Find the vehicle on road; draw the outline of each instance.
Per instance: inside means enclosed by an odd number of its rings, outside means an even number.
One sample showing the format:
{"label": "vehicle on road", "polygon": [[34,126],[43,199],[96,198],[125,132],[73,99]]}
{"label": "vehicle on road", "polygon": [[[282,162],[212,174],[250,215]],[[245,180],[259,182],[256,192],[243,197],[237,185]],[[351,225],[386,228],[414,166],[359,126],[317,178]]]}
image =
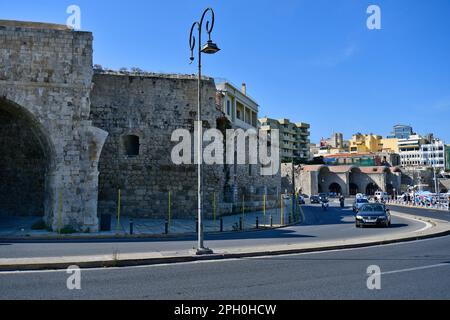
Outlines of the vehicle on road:
{"label": "vehicle on road", "polygon": [[318,196],[311,196],[310,201],[311,204],[320,204],[320,197]]}
{"label": "vehicle on road", "polygon": [[356,213],[359,211],[362,206],[369,203],[369,200],[366,198],[357,198],[353,204],[353,212]]}
{"label": "vehicle on road", "polygon": [[322,194],[319,194],[319,198],[321,202],[326,201],[328,202],[328,194],[324,193],[320,193]]}
{"label": "vehicle on road", "polygon": [[368,226],[389,227],[391,226],[391,217],[390,210],[386,208],[386,206],[382,204],[376,203],[370,203],[362,206],[357,214],[355,223],[357,228]]}
{"label": "vehicle on road", "polygon": [[356,199],[365,198],[367,198],[364,194],[360,193],[359,192],[356,196]]}
{"label": "vehicle on road", "polygon": [[377,191],[375,194],[375,200],[379,202],[385,202],[389,200],[389,194],[387,192]]}
{"label": "vehicle on road", "polygon": [[327,211],[329,207],[329,200],[327,199],[323,199],[325,200],[321,201],[321,204],[323,211]]}

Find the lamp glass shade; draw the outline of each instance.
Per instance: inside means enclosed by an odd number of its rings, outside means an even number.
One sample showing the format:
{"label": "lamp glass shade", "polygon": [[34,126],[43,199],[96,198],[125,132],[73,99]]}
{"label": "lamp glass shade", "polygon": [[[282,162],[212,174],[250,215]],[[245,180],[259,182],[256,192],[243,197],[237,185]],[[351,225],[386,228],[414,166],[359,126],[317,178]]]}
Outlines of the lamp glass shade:
{"label": "lamp glass shade", "polygon": [[214,54],[220,51],[220,50],[216,44],[210,40],[203,46],[203,47],[201,51],[204,53],[209,54]]}

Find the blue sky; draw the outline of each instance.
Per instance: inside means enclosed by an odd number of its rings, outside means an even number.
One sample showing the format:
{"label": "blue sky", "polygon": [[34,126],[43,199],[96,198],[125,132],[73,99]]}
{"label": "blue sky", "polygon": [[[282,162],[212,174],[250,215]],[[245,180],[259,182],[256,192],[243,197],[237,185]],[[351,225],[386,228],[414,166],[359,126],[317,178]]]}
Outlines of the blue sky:
{"label": "blue sky", "polygon": [[[194,65],[189,65],[188,34],[192,22],[199,18],[204,8],[211,6],[216,10],[216,23],[213,38],[223,50],[217,55],[205,57],[204,72],[210,76],[226,78],[237,84],[246,82],[249,94],[261,104],[260,115],[311,123],[312,141],[328,136],[334,131],[343,132],[347,138],[357,132],[388,135],[395,123],[411,124],[419,134],[433,133],[450,143],[450,6],[449,0],[335,0],[289,0],[279,1],[267,0],[253,1],[231,0],[165,0],[91,1],[79,0],[65,1],[57,0],[0,2],[0,19],[9,19],[66,23],[66,6],[73,4],[80,5],[82,13],[82,29],[94,32],[94,62],[113,69],[136,66],[148,71],[191,74],[196,72]],[[366,9],[371,4],[380,5],[382,12],[382,30],[372,31],[366,28]]]}

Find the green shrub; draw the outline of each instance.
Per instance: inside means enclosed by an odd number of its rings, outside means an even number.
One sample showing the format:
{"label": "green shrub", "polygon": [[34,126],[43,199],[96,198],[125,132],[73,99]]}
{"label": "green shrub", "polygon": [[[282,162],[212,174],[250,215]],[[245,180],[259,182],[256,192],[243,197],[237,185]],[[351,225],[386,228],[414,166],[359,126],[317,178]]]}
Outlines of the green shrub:
{"label": "green shrub", "polygon": [[73,234],[78,232],[72,227],[73,226],[68,225],[65,226],[65,227],[60,230],[60,234]]}
{"label": "green shrub", "polygon": [[43,220],[45,219],[40,219],[34,223],[33,224],[31,227],[31,230],[45,230],[47,229],[47,225],[45,221]]}

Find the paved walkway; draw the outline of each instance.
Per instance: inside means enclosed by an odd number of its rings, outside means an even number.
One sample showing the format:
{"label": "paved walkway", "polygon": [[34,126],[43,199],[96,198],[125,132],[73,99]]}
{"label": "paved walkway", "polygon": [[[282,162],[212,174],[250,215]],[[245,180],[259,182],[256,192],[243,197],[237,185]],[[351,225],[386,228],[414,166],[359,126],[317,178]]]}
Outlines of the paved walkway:
{"label": "paved walkway", "polygon": [[[257,220],[260,228],[270,227],[272,221],[272,226],[276,227],[289,224],[290,219],[294,221],[292,214],[292,206],[287,204],[283,209],[283,219],[280,209],[271,209],[264,212],[243,213],[229,216],[222,217],[223,221],[223,231],[236,231],[240,230],[240,220],[242,219],[242,228],[246,230],[251,229],[255,229]],[[133,221],[133,235],[160,235],[165,234],[165,225],[168,221],[164,219],[148,219],[121,217],[119,222],[118,218],[113,218],[111,222],[112,227],[110,232],[101,232],[94,234],[98,236],[124,236],[130,234],[130,225]],[[38,217],[2,217],[0,220],[0,237],[35,237],[56,236],[57,233],[44,230],[32,230],[32,225],[41,219]],[[168,228],[169,234],[183,234],[196,233],[197,223],[195,219],[171,219]],[[220,217],[214,219],[205,219],[204,224],[205,232],[220,232]],[[86,236],[86,234],[76,234],[73,236]]]}

